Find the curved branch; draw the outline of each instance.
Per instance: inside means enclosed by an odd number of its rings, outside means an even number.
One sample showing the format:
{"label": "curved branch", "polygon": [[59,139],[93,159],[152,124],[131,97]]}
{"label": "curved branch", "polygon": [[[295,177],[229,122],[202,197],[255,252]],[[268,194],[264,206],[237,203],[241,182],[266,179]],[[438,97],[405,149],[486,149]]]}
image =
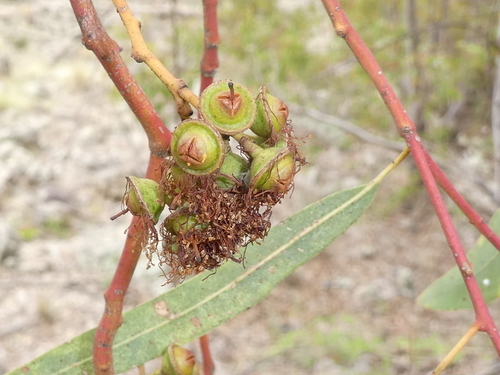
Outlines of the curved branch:
{"label": "curved branch", "polygon": [[429,167],[434,177],[438,183],[447,194],[455,203],[469,220],[469,222],[500,252],[500,238],[485,222],[480,215],[476,212],[459,192],[455,188],[427,151],[424,150]]}
{"label": "curved branch", "polygon": [[170,131],[167,129],[151,103],[143,91],[131,74],[120,55],[120,48],[115,41],[110,38],[100,21],[96,12],[90,0],[70,0],[74,12],[81,29],[83,38],[82,41],[86,48],[92,51],[101,63],[118,90],[140,122],[144,129],[148,138],[151,153],[158,156],[165,156],[170,141],[171,135]]}
{"label": "curved branch", "polygon": [[[142,125],[147,135],[151,152],[146,177],[156,181],[160,179],[161,165],[167,152],[171,137],[171,133],[165,126],[151,103],[130,73],[120,56],[120,48],[108,35],[102,25],[90,0],[70,0],[72,6],[83,35],[83,44],[95,54],[126,101]],[[96,375],[110,375],[114,373],[112,346],[115,335],[122,322],[122,314],[124,298],[129,286],[139,258],[142,251],[142,244],[138,239],[142,234],[144,230],[143,224],[139,219],[134,217],[127,233],[127,237],[120,260],[110,285],[105,293],[105,309],[94,338],[94,367]]]}
{"label": "curved branch", "polygon": [[126,0],[112,0],[128,33],[132,44],[132,56],[138,63],[145,62],[150,68],[166,86],[172,95],[177,105],[177,111],[182,120],[189,118],[194,113],[189,105],[190,103],[194,108],[198,108],[199,99],[188,87],[184,81],[175,77],[148,48],[143,38],[140,30],[141,24],[133,15],[128,5]]}
{"label": "curved branch", "polygon": [[414,124],[407,114],[398,98],[371,52],[354,29],[341,7],[338,0],[322,0],[338,36],[343,38],[358,60],[361,65],[373,82],[382,97],[392,116],[399,133],[409,146],[413,157],[431,201],[457,265],[460,271],[473,305],[477,324],[480,330],[488,333],[495,348],[500,356],[500,335],[491,316],[478,284],[450,216],[445,205],[425,154],[425,150],[417,133]]}
{"label": "curved branch", "polygon": [[343,38],[346,43],[358,60],[361,66],[373,82],[390,112],[394,120],[399,133],[403,137],[403,130],[410,131],[415,131],[415,126],[413,122],[407,114],[402,105],[384,74],[375,57],[351,24],[340,6],[338,0],[322,0],[336,32],[339,37]]}

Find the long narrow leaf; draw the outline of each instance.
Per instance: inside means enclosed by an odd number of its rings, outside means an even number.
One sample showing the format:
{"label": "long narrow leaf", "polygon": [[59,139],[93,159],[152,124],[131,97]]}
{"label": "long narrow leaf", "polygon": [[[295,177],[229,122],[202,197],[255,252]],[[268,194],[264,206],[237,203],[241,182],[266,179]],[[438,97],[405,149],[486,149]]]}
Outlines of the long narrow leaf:
{"label": "long narrow leaf", "polygon": [[[115,367],[117,372],[122,372],[161,355],[167,346],[174,342],[182,345],[212,330],[221,324],[258,303],[279,283],[294,270],[315,256],[345,230],[356,221],[373,200],[378,184],[373,183],[333,194],[305,208],[273,228],[262,245],[249,246],[246,251],[245,268],[232,262],[226,264],[219,269],[216,274],[206,279],[207,274],[201,274],[158,297],[124,314],[124,323],[118,332],[114,344]],[[95,330],[91,330],[39,357],[30,363],[8,374],[13,375],[35,374],[40,375],[54,375],[93,374],[92,361],[92,343]]]}

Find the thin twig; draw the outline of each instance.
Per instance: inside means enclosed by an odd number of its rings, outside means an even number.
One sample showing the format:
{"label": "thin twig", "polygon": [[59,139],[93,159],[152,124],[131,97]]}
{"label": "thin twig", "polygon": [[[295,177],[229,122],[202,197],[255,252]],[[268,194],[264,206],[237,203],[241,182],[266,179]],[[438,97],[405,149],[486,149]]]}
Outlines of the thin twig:
{"label": "thin twig", "polygon": [[338,36],[343,38],[358,60],[376,87],[393,118],[397,129],[399,133],[410,147],[413,158],[421,176],[442,227],[456,263],[459,268],[472,302],[479,329],[488,333],[495,348],[500,356],[500,335],[492,319],[475,277],[458,236],[457,232],[452,222],[427,161],[421,140],[416,131],[414,123],[407,114],[372,53],[354,29],[340,6],[338,0],[322,0]]}
{"label": "thin twig", "polygon": [[486,223],[482,218],[470,205],[455,188],[429,154],[425,149],[424,151],[427,161],[434,177],[438,183],[447,194],[456,204],[466,216],[469,220],[471,224],[475,226],[484,237],[500,252],[500,239]]}
{"label": "thin twig", "polygon": [[432,375],[439,375],[451,362],[456,356],[470,340],[479,330],[479,327],[475,322],[469,329],[466,333],[457,343],[454,347],[446,356],[436,368],[432,373]]}
{"label": "thin twig", "polygon": [[[308,108],[294,103],[287,103],[289,108],[296,113],[303,114],[314,120],[334,126],[352,134],[365,141],[374,144],[397,151],[402,151],[407,146],[402,142],[392,141],[381,137],[375,136],[372,134],[349,121],[320,111],[312,108]],[[316,125],[312,130],[310,131],[317,129]]]}
{"label": "thin twig", "polygon": [[134,17],[126,0],[112,0],[126,29],[132,44],[132,57],[138,62],[145,62],[150,68],[166,86],[172,95],[177,105],[177,111],[182,120],[189,118],[193,112],[189,104],[197,109],[199,101],[198,98],[188,87],[184,81],[176,78],[160,61],[148,48],[143,38],[140,29],[142,24]]}
{"label": "thin twig", "polygon": [[[201,80],[200,91],[200,95],[209,85],[213,83],[213,79],[219,66],[218,55],[218,46],[220,42],[219,37],[218,29],[217,8],[218,0],[203,0],[204,37],[204,50],[200,65]],[[209,345],[209,336],[207,334],[200,337],[199,341],[202,353],[203,361],[203,371],[204,375],[212,375],[215,369],[215,365],[211,353]]]}
{"label": "thin twig", "polygon": [[[495,62],[495,77],[493,87],[491,116],[492,138],[493,136],[494,174],[493,179],[495,184],[494,187],[494,199],[500,203],[500,56],[496,55]],[[497,39],[496,37],[497,48],[500,48],[500,19],[497,28]]]}

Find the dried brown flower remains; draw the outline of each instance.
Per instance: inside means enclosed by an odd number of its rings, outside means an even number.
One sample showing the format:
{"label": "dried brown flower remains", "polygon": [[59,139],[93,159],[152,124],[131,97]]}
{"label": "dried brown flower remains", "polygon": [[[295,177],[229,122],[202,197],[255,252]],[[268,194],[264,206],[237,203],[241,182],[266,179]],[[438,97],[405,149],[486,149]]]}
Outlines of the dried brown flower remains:
{"label": "dried brown flower remains", "polygon": [[[165,161],[159,185],[144,182],[134,177],[129,177],[129,188],[124,198],[124,202],[132,213],[141,218],[149,232],[140,239],[145,245],[147,255],[152,265],[154,253],[158,256],[160,266],[166,265],[171,268],[167,275],[167,282],[176,277],[184,278],[188,275],[207,269],[212,271],[229,259],[240,263],[244,256],[241,250],[250,243],[263,239],[269,231],[271,210],[292,189],[294,176],[305,163],[305,159],[298,150],[285,103],[270,94],[264,85],[255,100],[248,89],[238,83],[230,81],[220,81],[209,86],[201,95],[199,112],[202,118],[198,120],[190,119],[183,122],[174,130],[170,150],[170,156]],[[159,219],[159,213],[166,206],[170,214],[159,224],[159,231],[155,232],[155,225]],[[239,143],[233,151],[230,145],[230,136]],[[246,133],[249,128],[254,134]]]}

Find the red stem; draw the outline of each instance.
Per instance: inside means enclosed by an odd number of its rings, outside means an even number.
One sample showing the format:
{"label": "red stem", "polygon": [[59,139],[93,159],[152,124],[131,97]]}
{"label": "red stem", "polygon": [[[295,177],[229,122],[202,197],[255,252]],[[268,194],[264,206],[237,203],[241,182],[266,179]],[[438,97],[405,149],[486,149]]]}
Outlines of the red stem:
{"label": "red stem", "polygon": [[[217,53],[219,46],[219,29],[217,21],[217,6],[218,0],[203,0],[203,26],[205,30],[203,44],[203,56],[200,65],[201,79],[200,94],[214,81],[214,77],[219,66],[219,59]],[[204,335],[200,337],[200,345],[203,358],[203,375],[212,375],[215,369],[215,366],[210,351],[208,335]]]}
{"label": "red stem", "polygon": [[150,151],[155,155],[164,157],[171,138],[171,132],[167,129],[151,103],[131,74],[120,55],[120,48],[116,42],[109,37],[101,23],[93,5],[91,0],[70,0],[74,12],[81,29],[83,37],[82,42],[86,48],[92,51],[101,63],[118,90],[140,122],[144,129],[148,138]]}
{"label": "red stem", "polygon": [[[143,222],[141,222],[139,217],[133,217],[132,222],[127,232],[127,236],[118,265],[112,280],[104,295],[105,301],[105,309],[98,326],[94,339],[94,349],[93,353],[94,367],[96,375],[110,375],[114,374],[112,346],[116,333],[123,321],[122,315],[124,299],[129,286],[142,251],[140,241],[136,240],[143,232]],[[159,181],[161,174],[161,170],[160,166],[164,159],[151,154],[150,157],[146,177],[154,180]]]}
{"label": "red stem", "polygon": [[485,301],[457,233],[448,211],[447,210],[440,192],[432,173],[431,169],[427,163],[425,152],[418,135],[414,132],[410,132],[405,135],[405,139],[409,145],[413,158],[421,176],[437,215],[450,248],[454,256],[457,265],[460,270],[467,289],[472,302],[476,317],[476,323],[480,325],[480,330],[488,333],[500,357],[500,335],[492,319]]}
{"label": "red stem", "polygon": [[200,64],[201,76],[201,91],[213,82],[213,79],[219,66],[218,55],[218,46],[220,42],[218,30],[217,9],[218,0],[203,0],[204,24],[204,53]]}
{"label": "red stem", "polygon": [[361,66],[373,82],[390,112],[395,122],[397,128],[401,136],[403,136],[403,130],[407,128],[412,131],[415,131],[415,126],[412,120],[410,119],[387,79],[383,73],[373,54],[356,31],[341,8],[338,0],[322,0],[338,36],[342,37],[358,60]]}
{"label": "red stem", "polygon": [[208,335],[204,335],[200,337],[200,344],[202,352],[203,362],[203,374],[206,375],[212,375],[215,369],[215,367],[211,354],[209,344],[209,339]]}
{"label": "red stem", "polygon": [[[200,65],[201,77],[200,95],[207,86],[213,83],[213,79],[219,66],[218,55],[218,46],[220,42],[219,37],[218,29],[217,8],[218,0],[203,0],[204,28],[204,51]],[[202,335],[199,340],[203,358],[203,371],[204,375],[212,375],[215,369],[214,361],[213,361],[209,346],[209,339],[208,335]]]}
{"label": "red stem", "polygon": [[[121,94],[143,127],[148,138],[151,153],[147,170],[146,177],[159,182],[160,176],[160,166],[167,151],[171,137],[171,133],[165,126],[149,100],[128,70],[120,54],[120,48],[109,36],[104,29],[93,6],[91,0],[70,0],[74,12],[82,32],[84,45],[95,54]],[[127,237],[120,260],[110,285],[105,294],[105,309],[94,338],[94,367],[96,375],[114,374],[112,346],[115,335],[122,322],[123,301],[131,281],[136,266],[141,253],[141,245],[137,238],[143,230],[143,225],[138,218],[134,217],[127,233]]]}
{"label": "red stem", "polygon": [[496,249],[500,251],[500,239],[484,221],[480,215],[476,212],[455,188],[426,150],[423,151],[430,169],[435,179],[447,194],[456,204],[467,217],[472,225],[476,227],[479,231]]}
{"label": "red stem", "polygon": [[398,131],[410,147],[412,155],[414,159],[444,232],[457,265],[460,270],[470,296],[474,309],[477,323],[481,330],[488,333],[499,355],[500,355],[500,335],[490,315],[479,287],[459,239],[458,235],[442,198],[425,156],[424,150],[414,124],[407,114],[398,98],[371,52],[354,29],[341,7],[338,0],[322,0],[338,36],[343,38],[358,60],[361,65],[373,82],[389,110],[394,120]]}

